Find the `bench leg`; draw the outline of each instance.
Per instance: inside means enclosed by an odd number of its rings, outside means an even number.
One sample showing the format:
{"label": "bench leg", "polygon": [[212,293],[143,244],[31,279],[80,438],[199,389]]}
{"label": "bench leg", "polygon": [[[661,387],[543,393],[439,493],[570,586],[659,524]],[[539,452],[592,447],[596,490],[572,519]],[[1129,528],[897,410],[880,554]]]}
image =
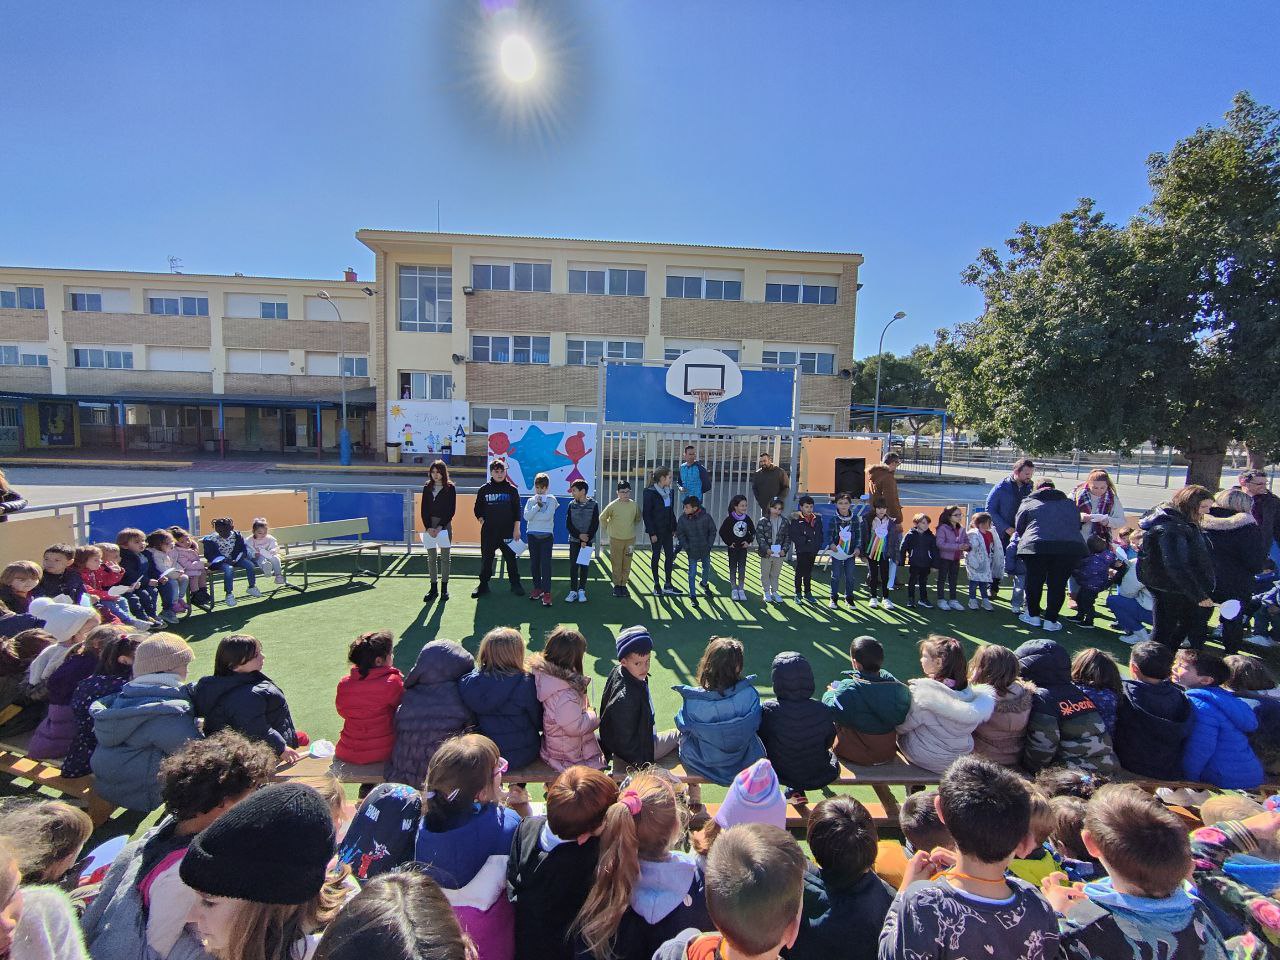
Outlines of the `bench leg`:
{"label": "bench leg", "polygon": [[87,812],[95,828],[100,827],[110,819],[116,808],[113,804],[99,796],[95,791],[91,791],[88,797],[88,807]]}
{"label": "bench leg", "polygon": [[892,792],[891,788],[886,784],[873,784],[872,788],[883,806],[887,817],[893,820],[898,818],[900,808],[898,803]]}

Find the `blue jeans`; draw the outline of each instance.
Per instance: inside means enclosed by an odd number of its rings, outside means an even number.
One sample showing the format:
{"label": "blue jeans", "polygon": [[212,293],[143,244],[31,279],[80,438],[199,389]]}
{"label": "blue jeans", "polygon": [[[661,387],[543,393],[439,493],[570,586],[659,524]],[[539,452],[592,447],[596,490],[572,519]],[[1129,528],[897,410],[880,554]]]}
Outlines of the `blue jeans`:
{"label": "blue jeans", "polygon": [[[852,597],[856,588],[856,567],[854,557],[843,559],[832,558],[830,576],[830,595],[833,600],[840,596]],[[844,585],[842,590],[840,586],[842,582]]]}
{"label": "blue jeans", "polygon": [[239,560],[233,561],[225,560],[212,570],[222,570],[225,594],[229,596],[233,594],[234,570],[238,568],[245,570],[247,574],[249,587],[256,587],[257,566],[246,556],[242,556]]}
{"label": "blue jeans", "polygon": [[534,589],[546,592],[551,591],[552,567],[552,554],[554,539],[552,534],[538,533],[528,533],[527,538],[531,568],[531,576]]}
{"label": "blue jeans", "polygon": [[1013,577],[1013,585],[1011,599],[1011,605],[1015,607],[1023,607],[1025,599],[1025,575],[1015,574]]}
{"label": "blue jeans", "polygon": [[702,569],[701,578],[702,585],[706,586],[710,576],[710,556],[696,557],[688,553],[688,585],[690,596],[696,596],[697,567],[700,563]]}
{"label": "blue jeans", "polygon": [[1114,593],[1106,598],[1106,606],[1110,609],[1123,633],[1130,634],[1145,626],[1150,627],[1153,622],[1152,611],[1146,610],[1136,599],[1122,595],[1118,593]]}
{"label": "blue jeans", "polygon": [[156,616],[157,593],[155,588],[140,586],[132,592],[126,595],[127,602],[136,619],[151,620]]}
{"label": "blue jeans", "polygon": [[162,609],[166,612],[173,612],[182,595],[180,578],[172,577],[160,582],[157,589],[162,602]]}
{"label": "blue jeans", "polygon": [[138,624],[139,620],[130,610],[125,597],[118,597],[105,600],[97,600],[95,605],[108,611],[124,623],[130,625]]}

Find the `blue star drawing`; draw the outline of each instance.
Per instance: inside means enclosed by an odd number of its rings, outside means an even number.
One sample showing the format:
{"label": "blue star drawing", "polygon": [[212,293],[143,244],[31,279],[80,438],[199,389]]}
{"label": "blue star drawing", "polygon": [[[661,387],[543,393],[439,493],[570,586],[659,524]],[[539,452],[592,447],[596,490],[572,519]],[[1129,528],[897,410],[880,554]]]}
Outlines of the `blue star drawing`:
{"label": "blue star drawing", "polygon": [[531,478],[541,472],[550,472],[562,466],[569,458],[556,450],[564,436],[564,432],[545,433],[537,424],[531,424],[521,438],[510,445],[510,457],[518,462],[522,475],[526,478]]}

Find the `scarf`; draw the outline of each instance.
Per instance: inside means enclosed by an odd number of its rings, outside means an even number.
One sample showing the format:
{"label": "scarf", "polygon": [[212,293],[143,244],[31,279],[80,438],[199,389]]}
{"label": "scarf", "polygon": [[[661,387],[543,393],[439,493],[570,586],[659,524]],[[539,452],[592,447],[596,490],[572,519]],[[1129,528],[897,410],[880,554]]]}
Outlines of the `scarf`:
{"label": "scarf", "polygon": [[[1114,507],[1115,496],[1109,487],[1096,505],[1087,485],[1083,485],[1076,497],[1076,504],[1083,518],[1091,514],[1100,514],[1109,515]],[[1091,524],[1090,535],[1099,535],[1110,541],[1111,537],[1109,526],[1097,523]]]}

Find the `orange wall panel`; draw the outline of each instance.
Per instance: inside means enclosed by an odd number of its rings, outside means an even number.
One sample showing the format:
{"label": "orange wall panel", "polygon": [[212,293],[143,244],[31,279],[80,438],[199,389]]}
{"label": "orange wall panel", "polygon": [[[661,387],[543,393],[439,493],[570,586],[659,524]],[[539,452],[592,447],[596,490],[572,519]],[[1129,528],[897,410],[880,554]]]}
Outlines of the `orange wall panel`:
{"label": "orange wall panel", "polygon": [[205,496],[198,499],[201,533],[206,534],[213,532],[212,524],[213,518],[230,517],[238,530],[250,535],[253,518],[264,516],[273,528],[308,524],[308,494],[300,491],[286,491]]}
{"label": "orange wall panel", "polygon": [[54,543],[76,543],[74,528],[74,514],[69,513],[51,516],[14,517],[0,525],[0,566],[19,560],[30,560],[40,565],[45,548]]}

